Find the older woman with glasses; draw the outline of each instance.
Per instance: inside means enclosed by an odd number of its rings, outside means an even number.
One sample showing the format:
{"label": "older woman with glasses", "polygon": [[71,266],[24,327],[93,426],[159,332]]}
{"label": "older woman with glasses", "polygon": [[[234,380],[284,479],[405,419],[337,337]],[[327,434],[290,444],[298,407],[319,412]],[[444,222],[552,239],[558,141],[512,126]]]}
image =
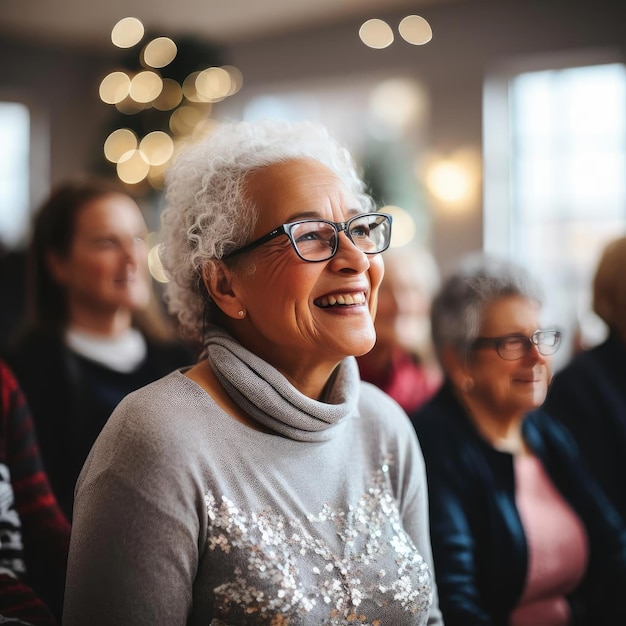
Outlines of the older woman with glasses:
{"label": "older woman with glasses", "polygon": [[355,356],[370,350],[375,340],[373,320],[384,266],[380,255],[390,243],[391,217],[375,210],[346,151],[316,125],[266,122],[222,124],[200,143],[184,151],[169,173],[162,236],[162,261],[169,274],[168,303],[189,338],[204,343],[204,356],[196,366],[175,372],[127,397],[113,414],[85,464],[77,488],[64,617],[65,626],[129,625],[322,624],[418,625],[441,624],[431,558],[424,463],[411,423],[396,403],[373,386],[360,382]]}
{"label": "older woman with glasses", "polygon": [[626,623],[626,606],[621,599],[626,581],[626,528],[599,488],[585,472],[574,441],[562,425],[541,410],[551,378],[550,357],[559,349],[560,331],[541,326],[541,289],[523,269],[504,261],[479,257],[469,260],[444,283],[432,306],[432,336],[445,374],[445,384],[435,398],[412,417],[425,458],[430,498],[431,534],[441,608],[446,626],[493,625],[530,626],[596,625]]}

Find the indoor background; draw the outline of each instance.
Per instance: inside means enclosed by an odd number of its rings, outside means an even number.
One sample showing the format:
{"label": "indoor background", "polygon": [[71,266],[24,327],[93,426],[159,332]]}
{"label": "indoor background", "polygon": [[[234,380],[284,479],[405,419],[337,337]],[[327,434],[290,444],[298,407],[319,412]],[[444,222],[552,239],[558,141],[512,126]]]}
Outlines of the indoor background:
{"label": "indoor background", "polygon": [[[120,176],[139,200],[151,228],[158,229],[163,172],[175,150],[221,120],[266,117],[320,120],[351,147],[380,206],[396,207],[400,234],[432,249],[443,274],[464,254],[481,250],[518,259],[540,277],[549,293],[547,315],[588,346],[598,341],[605,329],[589,311],[589,283],[599,251],[607,240],[626,233],[626,2],[603,0],[269,0],[261,3],[248,0],[135,0],[92,3],[76,0],[0,0],[0,243],[6,255],[25,249],[31,214],[57,181],[86,170]],[[128,93],[106,94],[107,78],[117,71],[131,78],[144,70],[179,85],[179,100],[155,106],[155,99],[137,103]],[[142,138],[155,131],[170,138],[172,148],[150,165],[140,153]],[[117,23],[131,16],[145,28],[137,43],[121,48],[111,41]],[[146,45],[163,37],[175,42],[175,57],[162,66],[145,64]],[[189,89],[198,72],[213,70],[204,76],[208,90],[230,80],[222,94],[202,97]],[[11,290],[17,276],[4,269],[1,306],[20,295]],[[129,149],[104,156],[110,136],[136,141]],[[145,171],[127,172],[131,151]]]}

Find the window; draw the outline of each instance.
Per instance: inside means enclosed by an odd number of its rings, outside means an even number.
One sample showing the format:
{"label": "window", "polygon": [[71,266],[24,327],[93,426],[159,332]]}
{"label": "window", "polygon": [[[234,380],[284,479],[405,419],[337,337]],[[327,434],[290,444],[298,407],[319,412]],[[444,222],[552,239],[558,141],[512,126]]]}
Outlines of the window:
{"label": "window", "polygon": [[546,322],[560,324],[566,332],[565,348],[556,363],[557,367],[570,356],[579,332],[584,345],[591,345],[603,339],[605,328],[591,312],[591,284],[599,255],[607,241],[626,234],[626,67],[619,62],[518,73],[488,84],[485,95],[485,251],[517,259],[542,281],[547,295]]}
{"label": "window", "polygon": [[24,104],[13,102],[0,102],[0,144],[3,148],[0,152],[0,245],[10,248],[15,247],[25,239],[28,229],[30,215],[29,210],[30,203],[29,192],[30,178],[29,174],[30,140],[30,117],[28,108]]}

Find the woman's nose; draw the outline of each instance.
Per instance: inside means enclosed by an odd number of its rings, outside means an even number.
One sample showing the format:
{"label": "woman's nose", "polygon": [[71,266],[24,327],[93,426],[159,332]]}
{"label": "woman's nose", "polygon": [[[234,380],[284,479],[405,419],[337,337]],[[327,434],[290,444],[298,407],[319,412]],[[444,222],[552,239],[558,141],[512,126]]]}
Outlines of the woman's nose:
{"label": "woman's nose", "polygon": [[545,361],[546,357],[539,351],[539,346],[533,342],[530,342],[530,348],[524,357],[533,363],[539,361]]}
{"label": "woman's nose", "polygon": [[357,247],[355,243],[350,239],[345,231],[341,231],[338,236],[338,247],[334,259],[345,259],[359,271],[363,271],[369,267],[369,262],[368,255]]}
{"label": "woman's nose", "polygon": [[141,260],[142,255],[145,254],[145,247],[139,242],[134,239],[129,241],[124,242],[122,248],[124,256],[124,259],[126,262],[135,266],[139,264]]}

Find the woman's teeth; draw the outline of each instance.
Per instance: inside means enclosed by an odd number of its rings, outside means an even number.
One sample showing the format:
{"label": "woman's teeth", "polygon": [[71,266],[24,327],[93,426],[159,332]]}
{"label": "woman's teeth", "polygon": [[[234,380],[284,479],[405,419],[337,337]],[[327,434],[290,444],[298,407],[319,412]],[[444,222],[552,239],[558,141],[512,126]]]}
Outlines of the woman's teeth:
{"label": "woman's teeth", "polygon": [[320,307],[325,308],[339,305],[348,306],[365,303],[365,295],[362,293],[357,293],[353,294],[346,294],[332,295],[319,298],[315,303]]}

